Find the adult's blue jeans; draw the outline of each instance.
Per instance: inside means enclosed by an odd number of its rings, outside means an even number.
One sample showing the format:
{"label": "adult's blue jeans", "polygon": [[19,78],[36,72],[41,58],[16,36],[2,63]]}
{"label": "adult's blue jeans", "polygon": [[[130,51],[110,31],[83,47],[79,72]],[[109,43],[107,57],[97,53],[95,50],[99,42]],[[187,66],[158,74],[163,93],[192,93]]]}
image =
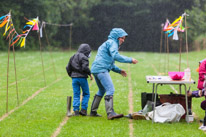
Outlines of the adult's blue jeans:
{"label": "adult's blue jeans", "polygon": [[81,105],[81,109],[87,110],[88,106],[88,103],[90,95],[88,83],[87,78],[72,78],[73,95],[73,111],[78,111],[80,106],[80,87],[81,87],[83,94],[82,102]]}
{"label": "adult's blue jeans", "polygon": [[109,74],[109,72],[103,72],[101,73],[95,73],[93,74],[97,85],[99,89],[99,92],[98,90],[97,95],[103,97],[106,92],[106,95],[113,95],[115,90],[113,84],[112,80]]}

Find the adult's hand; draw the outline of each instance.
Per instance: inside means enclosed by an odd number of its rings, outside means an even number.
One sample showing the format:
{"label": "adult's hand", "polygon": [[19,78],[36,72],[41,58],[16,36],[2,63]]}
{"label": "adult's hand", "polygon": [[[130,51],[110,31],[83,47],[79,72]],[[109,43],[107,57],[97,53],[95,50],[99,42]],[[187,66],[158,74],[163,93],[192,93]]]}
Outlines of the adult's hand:
{"label": "adult's hand", "polygon": [[124,77],[128,76],[127,75],[126,71],[122,70],[121,71],[121,75]]}
{"label": "adult's hand", "polygon": [[132,58],[132,64],[135,64],[139,62],[135,59],[133,58]]}

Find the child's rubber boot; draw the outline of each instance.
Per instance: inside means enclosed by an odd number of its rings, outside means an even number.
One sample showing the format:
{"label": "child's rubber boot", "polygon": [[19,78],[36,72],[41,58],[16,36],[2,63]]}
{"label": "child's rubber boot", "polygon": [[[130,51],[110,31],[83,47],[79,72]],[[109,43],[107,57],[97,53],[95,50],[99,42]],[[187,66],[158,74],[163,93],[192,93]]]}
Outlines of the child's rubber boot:
{"label": "child's rubber boot", "polygon": [[82,110],[78,113],[83,116],[87,116],[87,110],[83,109],[80,109]]}
{"label": "child's rubber boot", "polygon": [[77,110],[75,111],[74,112],[72,116],[79,116],[79,110]]}

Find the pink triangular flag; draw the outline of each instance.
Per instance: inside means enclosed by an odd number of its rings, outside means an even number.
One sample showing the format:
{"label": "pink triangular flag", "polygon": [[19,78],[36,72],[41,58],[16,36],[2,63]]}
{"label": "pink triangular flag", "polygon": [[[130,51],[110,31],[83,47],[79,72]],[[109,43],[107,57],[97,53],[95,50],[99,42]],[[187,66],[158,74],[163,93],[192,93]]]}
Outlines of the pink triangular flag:
{"label": "pink triangular flag", "polygon": [[166,30],[168,26],[169,22],[168,18],[165,23],[163,31],[164,30]]}
{"label": "pink triangular flag", "polygon": [[33,28],[32,30],[37,30],[38,31],[39,30],[38,23],[36,23]]}

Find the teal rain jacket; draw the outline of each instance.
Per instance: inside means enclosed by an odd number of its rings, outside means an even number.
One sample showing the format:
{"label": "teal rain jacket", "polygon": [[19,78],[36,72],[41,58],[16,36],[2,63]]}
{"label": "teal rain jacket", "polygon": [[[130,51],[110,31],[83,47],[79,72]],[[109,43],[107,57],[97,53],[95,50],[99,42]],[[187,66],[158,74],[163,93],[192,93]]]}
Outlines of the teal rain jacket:
{"label": "teal rain jacket", "polygon": [[115,72],[120,73],[121,71],[121,69],[116,66],[115,66],[114,62],[117,61],[123,63],[132,63],[132,58],[131,58],[124,56],[120,55],[118,51],[119,46],[119,42],[118,38],[121,37],[129,35],[122,29],[120,28],[113,28],[110,33],[108,37],[108,40],[103,43],[98,49],[98,51],[95,59],[92,65],[91,69],[91,73],[99,73],[109,71],[111,70]]}

